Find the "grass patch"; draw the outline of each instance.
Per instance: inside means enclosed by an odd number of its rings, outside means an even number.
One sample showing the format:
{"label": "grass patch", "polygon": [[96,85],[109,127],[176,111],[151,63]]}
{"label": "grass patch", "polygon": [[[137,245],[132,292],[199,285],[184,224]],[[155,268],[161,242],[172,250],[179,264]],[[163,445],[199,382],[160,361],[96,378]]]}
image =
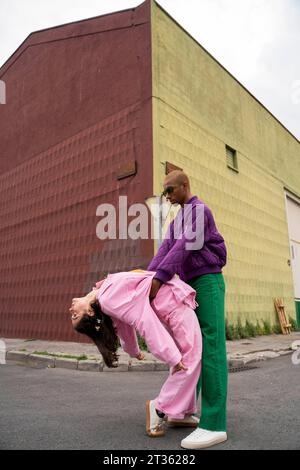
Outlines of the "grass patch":
{"label": "grass patch", "polygon": [[255,337],[257,335],[256,328],[254,324],[248,320],[246,320],[245,328],[245,332],[248,338],[249,337]]}
{"label": "grass patch", "polygon": [[259,321],[257,319],[256,328],[256,334],[259,336],[264,335],[264,330]]}
{"label": "grass patch", "polygon": [[247,334],[247,332],[245,326],[242,325],[240,318],[238,318],[237,325],[237,332],[240,339],[245,339],[249,337]]}
{"label": "grass patch", "polygon": [[272,334],[272,328],[270,322],[266,320],[263,320],[263,329],[264,333],[262,334],[267,335]]}
{"label": "grass patch", "polygon": [[149,352],[147,345],[143,337],[142,337],[138,334],[137,333],[138,344],[141,351],[144,351]]}
{"label": "grass patch", "polygon": [[273,333],[276,334],[282,334],[281,328],[279,322],[277,325],[276,323],[273,327]]}
{"label": "grass patch", "polygon": [[[229,324],[226,318],[226,340],[236,340],[249,338],[253,338],[257,336],[275,334],[281,334],[281,329],[279,323],[272,325],[268,320],[262,320],[260,323],[257,319],[256,324],[254,324],[248,320],[243,325],[239,317],[236,324]],[[292,330],[294,331],[294,328],[297,328],[297,324],[294,319],[290,318],[289,320],[292,326]]]}
{"label": "grass patch", "polygon": [[61,358],[65,358],[81,360],[86,360],[89,358],[85,355],[72,355],[64,354],[50,353],[46,351],[34,351],[33,354],[44,356],[49,356]]}
{"label": "grass patch", "polygon": [[297,323],[296,319],[290,316],[289,317],[289,322],[291,325],[291,330],[294,331],[300,331],[300,328]]}

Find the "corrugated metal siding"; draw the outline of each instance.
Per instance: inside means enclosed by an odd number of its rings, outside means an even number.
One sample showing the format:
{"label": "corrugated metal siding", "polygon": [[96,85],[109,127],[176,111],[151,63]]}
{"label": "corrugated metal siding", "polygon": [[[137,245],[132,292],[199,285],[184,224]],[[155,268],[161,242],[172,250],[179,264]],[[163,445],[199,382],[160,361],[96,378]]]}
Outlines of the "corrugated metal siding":
{"label": "corrugated metal siding", "polygon": [[[39,44],[32,47],[23,46],[23,54],[11,58],[11,64],[6,64],[4,78],[10,91],[15,87],[14,93],[8,93],[7,105],[1,107],[1,137],[0,142],[1,162],[0,189],[1,195],[0,300],[0,336],[83,341],[84,337],[72,332],[68,309],[72,297],[84,295],[105,273],[146,266],[153,253],[153,242],[149,240],[112,240],[100,241],[96,236],[96,207],[102,203],[112,203],[117,207],[118,195],[128,195],[128,203],[141,202],[152,193],[151,70],[149,5],[145,4],[135,10],[84,22],[38,33]],[[118,180],[119,168],[137,162],[137,174]],[[97,28],[110,30],[99,34],[94,29],[96,21]]]}
{"label": "corrugated metal siding", "polygon": [[[299,175],[299,143],[252,97],[155,3],[152,12],[153,75],[154,155],[154,193],[159,194],[164,177],[164,162],[168,161],[182,168],[190,177],[193,194],[197,195],[212,209],[216,223],[226,242],[228,250],[228,261],[224,271],[227,286],[226,313],[230,322],[235,322],[239,316],[243,322],[248,319],[254,322],[263,319],[275,324],[276,318],[273,297],[284,297],[288,314],[295,316],[292,273],[288,261],[290,256],[283,185],[291,186],[300,194]],[[226,159],[226,143],[238,151],[239,173],[228,169]]]}

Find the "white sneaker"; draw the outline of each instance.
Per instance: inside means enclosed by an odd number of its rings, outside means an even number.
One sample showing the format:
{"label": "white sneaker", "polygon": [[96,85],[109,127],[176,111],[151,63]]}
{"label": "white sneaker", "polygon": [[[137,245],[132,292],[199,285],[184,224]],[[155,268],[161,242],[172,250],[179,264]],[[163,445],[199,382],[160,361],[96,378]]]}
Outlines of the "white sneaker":
{"label": "white sneaker", "polygon": [[154,402],[153,400],[149,401],[146,402],[146,430],[147,434],[151,437],[161,437],[165,435],[164,423],[165,419],[166,418],[161,418],[157,415],[155,407]]}
{"label": "white sneaker", "polygon": [[168,418],[168,420],[167,422],[169,426],[174,427],[197,427],[199,422],[199,418],[197,416],[193,415],[187,415],[182,419]]}
{"label": "white sneaker", "polygon": [[188,449],[200,449],[212,446],[219,443],[223,442],[227,440],[227,432],[220,432],[205,430],[207,429],[198,428],[191,433],[191,434],[181,441],[181,447]]}

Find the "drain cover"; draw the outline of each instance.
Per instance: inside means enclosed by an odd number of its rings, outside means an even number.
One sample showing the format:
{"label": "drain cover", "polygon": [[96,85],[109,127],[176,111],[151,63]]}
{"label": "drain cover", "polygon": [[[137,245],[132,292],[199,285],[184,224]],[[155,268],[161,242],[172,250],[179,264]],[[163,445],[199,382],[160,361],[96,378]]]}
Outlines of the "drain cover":
{"label": "drain cover", "polygon": [[240,372],[248,370],[257,369],[258,367],[259,366],[251,365],[244,365],[240,366],[234,367],[229,367],[228,371],[229,373],[233,373]]}

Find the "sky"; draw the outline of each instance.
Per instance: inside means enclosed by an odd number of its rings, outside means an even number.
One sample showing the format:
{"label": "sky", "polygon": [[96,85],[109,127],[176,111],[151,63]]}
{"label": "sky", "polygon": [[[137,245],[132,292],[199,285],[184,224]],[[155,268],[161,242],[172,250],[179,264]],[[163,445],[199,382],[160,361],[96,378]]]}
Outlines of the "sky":
{"label": "sky", "polygon": [[[295,136],[300,140],[300,0],[158,0],[156,1],[238,80]],[[31,32],[54,26],[136,6],[142,3],[141,0],[0,0],[0,67]]]}

